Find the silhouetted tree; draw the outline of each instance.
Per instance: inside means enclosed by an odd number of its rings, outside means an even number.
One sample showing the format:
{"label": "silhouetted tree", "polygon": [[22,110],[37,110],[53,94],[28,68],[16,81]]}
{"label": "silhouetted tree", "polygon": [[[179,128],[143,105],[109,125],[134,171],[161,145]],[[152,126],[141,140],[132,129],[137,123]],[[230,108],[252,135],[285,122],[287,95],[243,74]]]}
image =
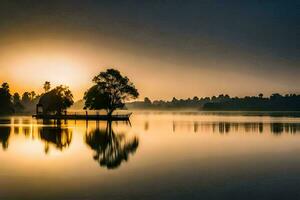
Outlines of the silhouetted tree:
{"label": "silhouetted tree", "polygon": [[37,94],[33,91],[29,92],[24,92],[22,96],[21,104],[24,106],[24,110],[23,111],[27,113],[33,113],[35,109],[36,104],[38,103],[40,96],[36,95]]}
{"label": "silhouetted tree", "polygon": [[64,86],[60,85],[62,86],[58,86],[50,91],[42,95],[39,101],[39,104],[42,105],[43,109],[44,114],[49,113],[62,114],[63,110],[64,111],[74,103],[72,94],[68,87]]}
{"label": "silhouetted tree", "polygon": [[28,92],[24,92],[22,96],[22,102],[24,105],[28,105],[31,101],[31,94]]}
{"label": "silhouetted tree", "polygon": [[204,104],[203,109],[206,110],[233,110],[256,111],[300,111],[300,95],[287,95],[283,96],[277,93],[271,95],[270,98],[263,98],[263,94],[259,94],[259,97],[255,96],[249,97],[251,96],[247,96],[243,98],[230,98],[226,100],[217,101],[211,102]]}
{"label": "silhouetted tree", "polygon": [[23,111],[24,107],[21,102],[20,95],[18,93],[14,93],[13,98],[13,103],[15,111],[15,112],[19,112]]}
{"label": "silhouetted tree", "polygon": [[87,134],[85,138],[86,143],[95,151],[94,159],[99,162],[100,166],[107,167],[109,169],[113,169],[119,167],[123,161],[127,161],[130,154],[135,152],[139,144],[138,138],[134,137],[134,138],[130,140],[126,140],[126,134],[115,134],[112,129],[111,122],[107,122],[107,126],[105,130],[96,129]]}
{"label": "silhouetted tree", "polygon": [[49,81],[46,81],[43,86],[43,88],[46,94],[51,88],[51,85]]}
{"label": "silhouetted tree", "polygon": [[35,98],[36,97],[36,93],[33,91],[31,91],[30,94],[30,99],[32,102]]}
{"label": "silhouetted tree", "polygon": [[207,97],[201,97],[200,99],[196,97],[192,98],[182,99],[179,100],[174,97],[171,101],[155,100],[152,102],[151,106],[144,101],[139,101],[127,103],[127,107],[132,109],[137,108],[166,109],[191,108],[195,109],[212,110],[229,110],[258,111],[300,111],[300,95],[294,94],[288,94],[284,95],[278,94],[273,94],[269,97],[263,97],[262,93],[257,96],[231,97],[227,94],[223,95],[213,96],[211,98]]}
{"label": "silhouetted tree", "polygon": [[14,112],[14,109],[12,101],[12,96],[11,96],[8,83],[3,83],[1,87],[0,88],[0,114],[10,114]]}
{"label": "silhouetted tree", "polygon": [[133,83],[128,80],[127,76],[123,77],[118,70],[113,69],[109,69],[105,72],[102,72],[97,76],[92,79],[95,85],[90,88],[84,95],[85,105],[85,109],[105,109],[108,115],[112,115],[113,111],[119,108],[123,108],[126,100],[138,98],[139,94]]}
{"label": "silhouetted tree", "polygon": [[151,105],[150,104],[152,103],[150,99],[147,97],[144,98],[144,103],[147,104]]}
{"label": "silhouetted tree", "polygon": [[270,96],[270,100],[278,100],[284,97],[278,93],[275,93]]}

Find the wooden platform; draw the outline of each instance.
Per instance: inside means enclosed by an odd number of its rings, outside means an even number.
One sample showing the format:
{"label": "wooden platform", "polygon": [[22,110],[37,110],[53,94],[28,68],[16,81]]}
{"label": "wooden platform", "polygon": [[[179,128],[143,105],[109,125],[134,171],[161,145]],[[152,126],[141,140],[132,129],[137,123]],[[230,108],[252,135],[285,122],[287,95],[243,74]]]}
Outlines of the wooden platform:
{"label": "wooden platform", "polygon": [[106,121],[110,120],[111,121],[125,121],[129,120],[130,116],[133,113],[125,114],[118,114],[109,116],[109,115],[88,114],[78,114],[74,113],[72,114],[54,115],[49,114],[43,115],[45,114],[36,114],[31,117],[33,117],[37,119],[54,120],[91,120],[102,121],[100,120]]}

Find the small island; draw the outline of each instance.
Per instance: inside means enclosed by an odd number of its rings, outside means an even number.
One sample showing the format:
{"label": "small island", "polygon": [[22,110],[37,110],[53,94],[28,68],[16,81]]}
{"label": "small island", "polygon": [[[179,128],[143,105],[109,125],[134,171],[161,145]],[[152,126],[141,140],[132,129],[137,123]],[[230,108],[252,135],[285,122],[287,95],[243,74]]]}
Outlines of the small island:
{"label": "small island", "polygon": [[[40,95],[35,95],[35,92],[28,93],[24,93],[21,100],[18,92],[11,96],[8,83],[3,83],[0,89],[0,99],[2,103],[0,109],[2,115],[18,114],[27,110],[27,112],[32,112],[33,104],[36,104],[36,113],[32,116],[38,119],[45,119],[49,120],[52,119],[59,120],[74,119],[97,120],[128,120],[131,114],[131,113],[119,115],[121,114],[114,115],[113,112],[117,109],[122,109],[125,105],[125,101],[136,99],[139,95],[138,91],[128,77],[122,75],[118,70],[112,69],[107,69],[106,71],[101,73],[93,78],[94,85],[85,92],[84,96],[85,104],[83,108],[85,111],[83,115],[82,112],[70,113],[66,110],[74,104],[73,95],[68,86],[61,85],[51,89],[51,84],[47,80],[44,85],[44,92]],[[107,114],[101,115],[97,112],[94,114],[88,114],[88,110],[105,110]]]}

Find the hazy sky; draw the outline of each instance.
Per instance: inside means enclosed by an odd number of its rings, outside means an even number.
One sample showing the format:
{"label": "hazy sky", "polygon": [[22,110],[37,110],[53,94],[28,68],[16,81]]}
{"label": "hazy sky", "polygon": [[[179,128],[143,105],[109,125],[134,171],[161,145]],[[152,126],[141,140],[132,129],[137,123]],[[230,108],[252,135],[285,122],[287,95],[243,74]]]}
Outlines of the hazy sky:
{"label": "hazy sky", "polygon": [[41,92],[43,82],[49,80],[53,85],[68,84],[75,95],[76,99],[82,98],[84,91],[92,84],[91,79],[99,72],[109,67],[115,67],[132,80],[140,91],[141,97],[148,96],[153,99],[169,99],[174,96],[181,98],[197,96],[208,96],[227,93],[233,96],[256,95],[261,92],[267,95],[275,92],[286,93],[300,93],[300,26],[299,1],[253,0],[246,1],[196,0],[110,0],[104,1],[80,0],[35,0],[0,0],[0,82],[9,82],[13,91],[35,90]]}

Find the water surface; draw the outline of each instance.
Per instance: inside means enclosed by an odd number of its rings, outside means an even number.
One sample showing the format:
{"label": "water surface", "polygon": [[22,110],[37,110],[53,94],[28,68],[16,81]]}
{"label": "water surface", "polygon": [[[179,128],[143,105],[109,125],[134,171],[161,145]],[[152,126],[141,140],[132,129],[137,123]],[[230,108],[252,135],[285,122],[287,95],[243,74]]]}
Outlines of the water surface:
{"label": "water surface", "polygon": [[237,113],[233,114],[185,113],[163,112],[137,112],[133,114],[130,122],[106,123],[108,122],[64,121],[57,123],[50,121],[37,121],[29,117],[1,117],[0,122],[0,199],[68,199],[72,200],[81,199],[296,199],[300,199],[300,118],[287,115],[262,115]]}

